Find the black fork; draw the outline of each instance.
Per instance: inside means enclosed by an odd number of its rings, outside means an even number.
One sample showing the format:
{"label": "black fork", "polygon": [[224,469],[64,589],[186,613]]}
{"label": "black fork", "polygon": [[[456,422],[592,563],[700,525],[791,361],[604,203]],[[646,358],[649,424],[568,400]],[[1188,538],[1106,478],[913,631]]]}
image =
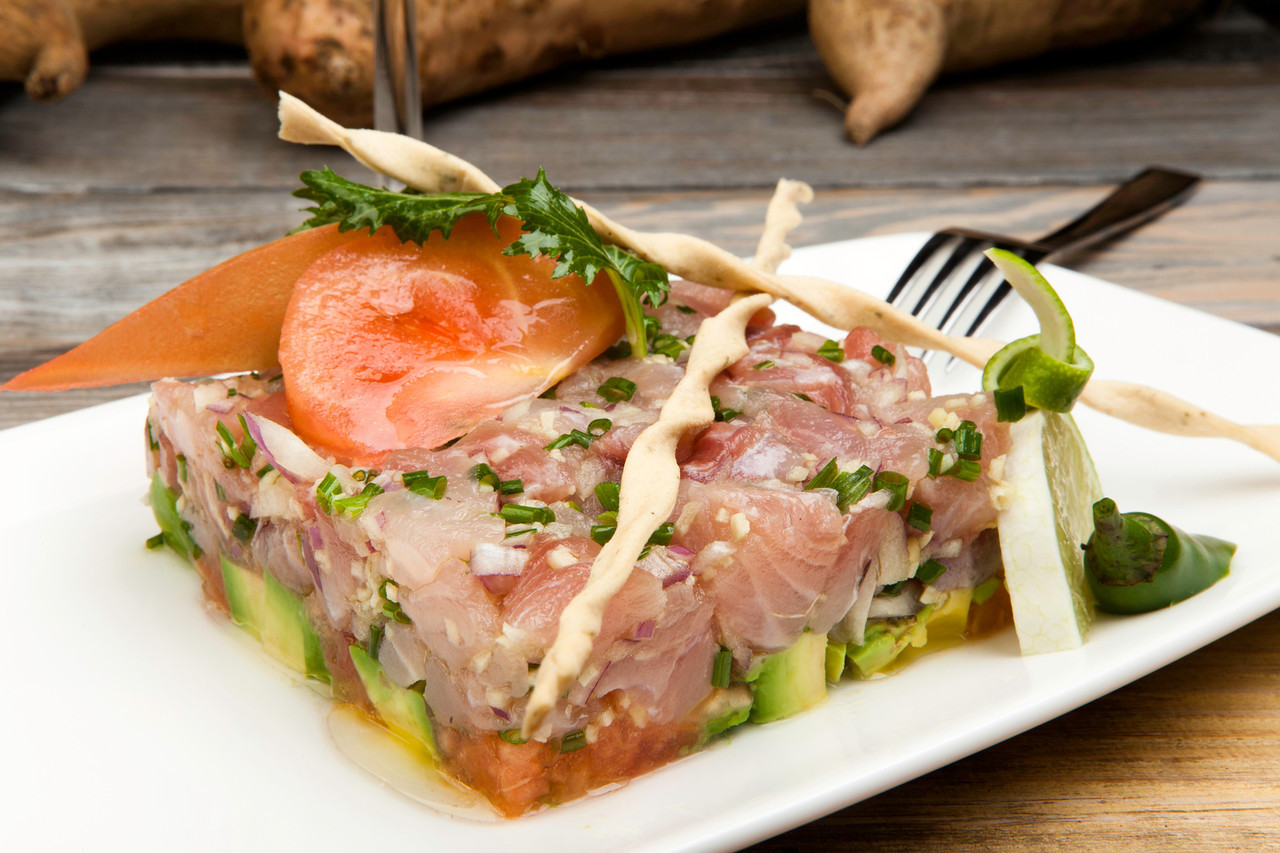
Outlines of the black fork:
{"label": "black fork", "polygon": [[[932,235],[908,265],[888,296],[889,302],[919,317],[943,311],[934,326],[950,334],[963,320],[973,316],[964,334],[968,336],[978,333],[1011,290],[982,252],[991,247],[1007,249],[1034,264],[1054,254],[1098,243],[1151,220],[1184,200],[1200,180],[1198,175],[1151,166],[1123,184],[1094,207],[1062,227],[1032,242],[962,228],[950,228]],[[941,265],[921,290],[919,283],[926,269],[937,265],[941,258]],[[916,292],[920,294],[911,308],[905,306]],[[960,284],[961,274],[969,273]],[[990,295],[980,302],[983,292]]]}

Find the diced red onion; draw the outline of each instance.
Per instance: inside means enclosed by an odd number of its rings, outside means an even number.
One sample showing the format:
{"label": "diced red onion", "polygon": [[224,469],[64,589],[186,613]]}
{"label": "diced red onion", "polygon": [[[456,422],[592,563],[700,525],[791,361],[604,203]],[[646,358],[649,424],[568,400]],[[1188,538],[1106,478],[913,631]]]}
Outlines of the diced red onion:
{"label": "diced red onion", "polygon": [[260,450],[276,470],[291,483],[309,483],[322,479],[329,469],[329,462],[317,454],[300,438],[290,430],[266,418],[246,412],[246,423],[250,433]]}
{"label": "diced red onion", "polygon": [[510,722],[511,718],[509,714],[504,710],[495,706],[490,706],[491,710],[497,717],[505,722]]}
{"label": "diced red onion", "polygon": [[655,620],[645,620],[637,625],[633,636],[637,639],[648,639],[652,637],[656,626]]}
{"label": "diced red onion", "polygon": [[680,545],[669,545],[667,547],[669,552],[681,558],[690,558],[695,554],[692,550]]}

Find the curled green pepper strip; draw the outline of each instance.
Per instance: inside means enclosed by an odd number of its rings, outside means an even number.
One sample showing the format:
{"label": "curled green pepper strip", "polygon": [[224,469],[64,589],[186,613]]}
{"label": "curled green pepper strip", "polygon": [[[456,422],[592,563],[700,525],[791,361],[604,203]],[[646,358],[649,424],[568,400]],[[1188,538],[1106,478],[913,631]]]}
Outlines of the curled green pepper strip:
{"label": "curled green pepper strip", "polygon": [[1127,614],[1149,612],[1183,601],[1206,589],[1228,574],[1230,562],[1237,545],[1216,538],[1189,534],[1155,516],[1143,512],[1119,513],[1114,500],[1104,498],[1093,505],[1095,530],[1085,547],[1086,576],[1100,609],[1110,613]]}

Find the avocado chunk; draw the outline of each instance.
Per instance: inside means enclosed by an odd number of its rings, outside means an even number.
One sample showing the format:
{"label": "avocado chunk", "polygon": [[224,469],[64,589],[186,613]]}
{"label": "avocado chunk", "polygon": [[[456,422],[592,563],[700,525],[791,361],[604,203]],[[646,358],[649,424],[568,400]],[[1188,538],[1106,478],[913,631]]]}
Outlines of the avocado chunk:
{"label": "avocado chunk", "polygon": [[923,654],[957,645],[964,639],[972,593],[971,589],[958,589],[950,592],[944,601],[925,607],[913,617],[888,619],[868,624],[862,645],[848,645],[847,658],[857,677],[864,678],[894,670]]}
{"label": "avocado chunk", "polygon": [[703,743],[748,720],[753,702],[752,691],[744,685],[737,684],[726,688],[714,688],[711,695],[704,701],[699,710],[704,720],[704,728]]}
{"label": "avocado chunk", "polygon": [[238,625],[260,641],[263,639],[263,627],[266,620],[265,613],[265,582],[263,578],[232,562],[223,554],[220,561],[225,595],[232,620]]}
{"label": "avocado chunk", "polygon": [[762,723],[782,719],[821,704],[827,696],[826,660],[827,656],[827,638],[825,634],[804,634],[790,649],[768,656],[749,677],[754,698],[750,718],[753,722]]}
{"label": "avocado chunk", "polygon": [[302,600],[284,586],[267,570],[260,576],[221,555],[221,568],[227,602],[233,621],[260,641],[267,652],[286,665],[309,678],[328,683],[332,679],[325,663],[319,637],[306,615]]}
{"label": "avocado chunk", "polygon": [[324,659],[320,638],[307,617],[302,599],[283,586],[269,571],[264,571],[265,604],[262,642],[267,651],[280,660],[310,678],[327,683],[331,682],[331,677]]}
{"label": "avocado chunk", "polygon": [[148,497],[156,520],[161,529],[161,533],[164,543],[186,560],[193,561],[201,555],[201,550],[190,535],[190,523],[182,519],[176,507],[178,495],[166,486],[158,470],[153,474]]}
{"label": "avocado chunk", "polygon": [[380,663],[372,657],[360,645],[350,645],[350,655],[370,701],[387,727],[397,736],[413,745],[421,745],[434,760],[439,757],[434,741],[432,730],[423,694],[415,690],[399,687],[387,677]]}

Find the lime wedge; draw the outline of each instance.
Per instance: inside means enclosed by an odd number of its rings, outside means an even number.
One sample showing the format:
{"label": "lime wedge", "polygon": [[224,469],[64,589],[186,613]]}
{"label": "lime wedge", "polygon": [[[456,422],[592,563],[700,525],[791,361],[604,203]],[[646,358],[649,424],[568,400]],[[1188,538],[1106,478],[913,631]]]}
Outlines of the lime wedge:
{"label": "lime wedge", "polygon": [[1044,277],[1030,262],[1006,250],[993,247],[985,253],[1011,286],[1032,308],[1041,327],[1040,346],[1050,356],[1060,361],[1069,361],[1075,348],[1075,334],[1073,322],[1065,306],[1056,292]]}
{"label": "lime wedge", "polygon": [[1009,283],[1032,308],[1041,327],[1041,334],[1019,339],[1005,346],[989,359],[983,371],[983,388],[989,391],[1022,387],[1026,405],[1059,413],[1069,411],[1089,380],[1095,366],[1084,350],[1076,345],[1074,325],[1062,301],[1049,283],[1031,263],[1005,250],[991,248],[986,254]]}
{"label": "lime wedge", "polygon": [[1092,504],[1104,496],[1090,455],[1071,415],[1036,410],[1010,426],[1011,448],[1007,454],[1002,478],[1007,489],[998,518],[998,532],[1018,640],[1023,654],[1038,654],[1081,646],[1091,620],[1091,598],[1085,578],[1082,547],[1093,530]]}

